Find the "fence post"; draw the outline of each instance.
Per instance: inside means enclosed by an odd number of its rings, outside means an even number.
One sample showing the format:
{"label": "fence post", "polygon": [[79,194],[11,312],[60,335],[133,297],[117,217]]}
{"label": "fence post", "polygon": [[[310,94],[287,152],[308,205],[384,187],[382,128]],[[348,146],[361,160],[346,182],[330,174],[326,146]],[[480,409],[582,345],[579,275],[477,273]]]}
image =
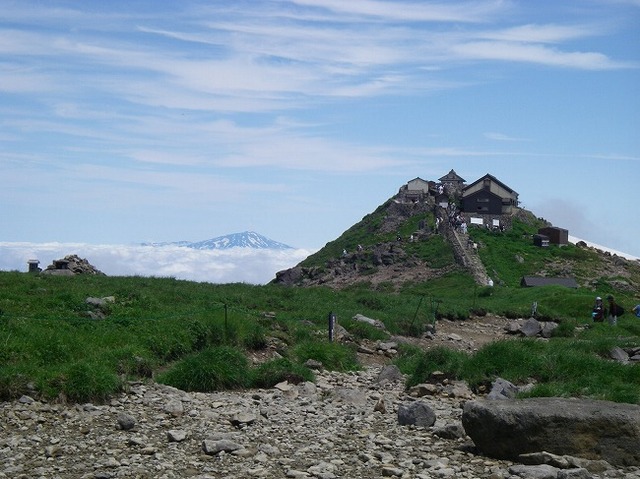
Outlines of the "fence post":
{"label": "fence post", "polygon": [[333,342],[334,338],[336,317],[334,313],[330,311],[328,318],[328,328],[329,342]]}

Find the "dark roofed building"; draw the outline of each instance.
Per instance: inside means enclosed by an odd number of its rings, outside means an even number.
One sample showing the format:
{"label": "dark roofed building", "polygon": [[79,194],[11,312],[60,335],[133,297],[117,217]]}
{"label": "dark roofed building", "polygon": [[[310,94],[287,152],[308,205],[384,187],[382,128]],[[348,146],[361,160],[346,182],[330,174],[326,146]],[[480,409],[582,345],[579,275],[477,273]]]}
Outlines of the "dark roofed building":
{"label": "dark roofed building", "polygon": [[548,227],[540,228],[538,231],[539,234],[544,235],[549,239],[549,244],[564,245],[568,245],[568,231],[569,230],[557,227],[552,226]]}
{"label": "dark roofed building", "polygon": [[489,173],[467,186],[462,191],[462,211],[469,213],[497,215],[512,214],[517,207],[518,203],[518,193],[506,185],[490,174]]}
{"label": "dark roofed building", "polygon": [[553,285],[557,285],[575,289],[578,288],[578,284],[574,278],[547,277],[525,276],[521,278],[521,287],[537,287]]}

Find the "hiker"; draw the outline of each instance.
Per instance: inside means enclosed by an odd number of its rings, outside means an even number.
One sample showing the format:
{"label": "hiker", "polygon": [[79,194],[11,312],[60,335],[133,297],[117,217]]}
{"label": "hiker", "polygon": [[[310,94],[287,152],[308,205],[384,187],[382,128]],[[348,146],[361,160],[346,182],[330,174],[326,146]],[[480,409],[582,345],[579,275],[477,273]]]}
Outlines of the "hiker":
{"label": "hiker", "polygon": [[608,318],[609,324],[613,326],[617,325],[617,317],[623,314],[625,310],[621,306],[616,303],[614,298],[611,294],[607,296],[608,304]]}
{"label": "hiker", "polygon": [[604,318],[604,307],[603,303],[602,298],[598,296],[595,300],[595,304],[592,310],[592,318],[594,322],[603,322]]}
{"label": "hiker", "polygon": [[640,304],[638,304],[633,308],[633,312],[634,312],[636,317],[640,318]]}

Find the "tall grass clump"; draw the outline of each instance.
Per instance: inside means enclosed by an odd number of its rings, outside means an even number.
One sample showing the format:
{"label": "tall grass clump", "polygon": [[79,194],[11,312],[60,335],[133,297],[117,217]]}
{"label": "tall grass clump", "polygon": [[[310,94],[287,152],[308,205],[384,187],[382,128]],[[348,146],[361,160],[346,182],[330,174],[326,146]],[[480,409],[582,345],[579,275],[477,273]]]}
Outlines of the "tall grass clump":
{"label": "tall grass clump", "polygon": [[158,375],[157,381],[186,391],[209,392],[230,389],[240,389],[249,386],[250,370],[248,360],[243,352],[236,347],[226,346],[217,346],[208,348],[192,354],[177,362],[167,371]]}
{"label": "tall grass clump", "polygon": [[50,385],[43,385],[42,389],[49,393],[46,395],[53,396],[60,388],[64,397],[69,400],[75,402],[105,402],[109,397],[122,389],[122,382],[115,372],[106,364],[96,360],[87,362],[83,361],[73,363],[64,368],[59,375],[53,378]]}
{"label": "tall grass clump", "polygon": [[322,341],[307,341],[293,346],[293,355],[299,363],[304,363],[310,359],[318,361],[328,370],[337,371],[350,371],[359,369],[356,353],[354,349],[338,343]]}
{"label": "tall grass clump", "polygon": [[532,339],[522,339],[518,340],[504,340],[487,344],[474,354],[465,365],[463,376],[473,388],[481,384],[492,381],[499,377],[518,384],[540,376],[540,371],[544,369],[545,359],[545,343]]}
{"label": "tall grass clump", "polygon": [[432,349],[418,353],[414,360],[408,360],[405,356],[401,362],[397,363],[399,368],[406,374],[410,374],[407,383],[407,388],[427,381],[432,373],[439,371],[443,372],[453,378],[459,378],[463,376],[463,370],[469,358],[466,353],[454,350],[446,347],[439,346]]}
{"label": "tall grass clump", "polygon": [[361,321],[355,321],[351,319],[343,322],[343,325],[350,335],[359,340],[365,339],[375,341],[381,341],[389,338],[389,333],[368,323]]}

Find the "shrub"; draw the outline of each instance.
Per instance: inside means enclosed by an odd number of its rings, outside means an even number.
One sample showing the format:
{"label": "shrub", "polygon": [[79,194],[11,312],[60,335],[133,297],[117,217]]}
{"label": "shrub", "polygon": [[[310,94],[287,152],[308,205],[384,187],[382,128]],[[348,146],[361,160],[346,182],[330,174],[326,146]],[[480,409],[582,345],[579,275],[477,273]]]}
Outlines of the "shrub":
{"label": "shrub", "polygon": [[248,386],[249,382],[249,363],[243,352],[235,347],[219,346],[205,349],[181,360],[166,372],[158,376],[158,381],[186,391],[210,392],[214,391],[241,388]]}

